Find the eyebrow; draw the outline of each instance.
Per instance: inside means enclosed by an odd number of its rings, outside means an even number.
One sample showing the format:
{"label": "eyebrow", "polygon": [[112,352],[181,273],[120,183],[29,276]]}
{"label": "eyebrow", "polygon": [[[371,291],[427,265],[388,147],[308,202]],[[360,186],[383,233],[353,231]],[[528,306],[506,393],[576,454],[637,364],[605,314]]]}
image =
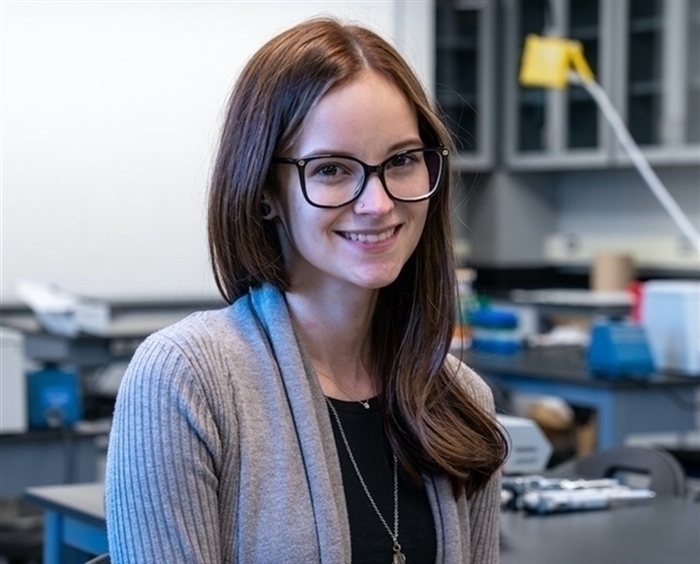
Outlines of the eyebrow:
{"label": "eyebrow", "polygon": [[[420,138],[416,137],[391,144],[386,150],[389,156],[396,153],[406,150],[422,148],[426,145]],[[298,158],[308,158],[327,155],[342,156],[357,158],[355,155],[349,152],[335,149],[330,149],[320,148]]]}

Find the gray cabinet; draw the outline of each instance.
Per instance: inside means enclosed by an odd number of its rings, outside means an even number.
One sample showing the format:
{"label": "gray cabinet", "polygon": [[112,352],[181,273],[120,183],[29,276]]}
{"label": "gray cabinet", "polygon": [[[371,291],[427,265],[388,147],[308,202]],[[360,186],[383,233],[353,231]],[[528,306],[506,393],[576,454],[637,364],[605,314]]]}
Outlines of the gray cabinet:
{"label": "gray cabinet", "polygon": [[435,0],[435,94],[449,126],[455,137],[459,151],[458,166],[466,170],[488,169],[493,165],[494,142],[494,55],[496,3],[492,0]]}
{"label": "gray cabinet", "polygon": [[[634,169],[601,112],[585,90],[573,85],[561,91],[520,87],[518,77],[524,39],[529,32],[581,40],[588,63],[635,138],[676,199],[697,223],[697,172],[700,165],[700,0],[433,0],[435,22],[423,24],[435,30],[435,94],[460,142],[461,189],[455,191],[455,231],[460,259],[471,264],[501,266],[529,266],[544,262],[571,265],[552,253],[547,239],[554,233],[579,242],[592,255],[598,248],[623,249],[640,258],[640,265],[658,268],[684,268],[690,261],[676,247],[677,230]],[[576,265],[584,267],[590,255],[582,253],[576,256]],[[643,235],[651,244],[636,242]]]}
{"label": "gray cabinet", "polygon": [[505,117],[503,154],[510,169],[554,169],[607,167],[629,164],[627,158],[595,104],[582,88],[574,86],[561,90],[521,87],[517,80],[524,38],[528,33],[551,34],[579,40],[583,43],[584,53],[598,80],[626,122],[631,133],[653,164],[700,164],[700,73],[699,66],[700,0],[532,0],[503,0]]}
{"label": "gray cabinet", "polygon": [[[627,0],[620,3],[615,15],[620,22],[616,45],[620,50],[621,84],[615,103],[624,117],[632,135],[644,150],[652,163],[675,164],[700,164],[700,0]],[[626,163],[626,156],[616,146],[616,158]]]}

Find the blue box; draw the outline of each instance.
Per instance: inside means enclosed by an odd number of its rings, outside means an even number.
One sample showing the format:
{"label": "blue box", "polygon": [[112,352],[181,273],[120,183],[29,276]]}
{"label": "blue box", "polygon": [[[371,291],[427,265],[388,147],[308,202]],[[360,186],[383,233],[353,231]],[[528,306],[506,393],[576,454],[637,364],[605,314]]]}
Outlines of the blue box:
{"label": "blue box", "polygon": [[601,321],[593,325],[587,357],[589,368],[596,375],[615,378],[631,376],[650,376],[655,369],[645,331],[641,325],[637,325],[627,322]]}
{"label": "blue box", "polygon": [[77,373],[49,367],[28,374],[28,397],[29,427],[34,428],[55,428],[72,425],[82,418],[82,409],[80,395],[80,383]]}
{"label": "blue box", "polygon": [[522,345],[520,336],[518,332],[518,318],[515,313],[505,310],[494,309],[486,307],[471,312],[468,318],[472,333],[472,339],[471,346],[474,351],[490,353],[513,353],[519,351]]}

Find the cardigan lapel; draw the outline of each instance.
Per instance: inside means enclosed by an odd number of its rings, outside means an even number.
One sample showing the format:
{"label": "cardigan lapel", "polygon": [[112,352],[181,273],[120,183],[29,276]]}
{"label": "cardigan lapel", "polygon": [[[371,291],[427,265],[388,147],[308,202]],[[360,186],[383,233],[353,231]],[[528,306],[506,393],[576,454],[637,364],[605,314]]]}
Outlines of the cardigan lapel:
{"label": "cardigan lapel", "polygon": [[436,562],[440,564],[468,564],[470,560],[470,540],[467,502],[463,496],[455,503],[453,497],[451,481],[445,476],[431,477],[424,476],[424,481],[433,513],[436,528],[437,550]]}
{"label": "cardigan lapel", "polygon": [[250,311],[258,320],[267,337],[276,362],[292,415],[309,487],[322,564],[349,564],[351,551],[349,525],[339,462],[330,420],[323,394],[309,360],[303,352],[293,329],[286,302],[281,292],[268,283],[250,292]]}

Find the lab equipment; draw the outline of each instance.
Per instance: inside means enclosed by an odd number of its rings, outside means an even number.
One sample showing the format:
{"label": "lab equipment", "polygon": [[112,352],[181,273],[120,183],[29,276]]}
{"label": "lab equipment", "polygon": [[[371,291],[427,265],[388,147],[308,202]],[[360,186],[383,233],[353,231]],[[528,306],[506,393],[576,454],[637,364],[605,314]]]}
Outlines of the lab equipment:
{"label": "lab equipment", "polygon": [[28,280],[20,280],[17,285],[17,293],[33,311],[39,324],[50,333],[70,337],[75,337],[82,333],[100,336],[106,336],[110,323],[110,308],[106,302],[85,299],[52,285]]}
{"label": "lab equipment", "polygon": [[634,488],[621,484],[618,480],[609,478],[588,480],[580,479],[547,478],[539,475],[518,477],[504,477],[502,484],[503,489],[510,493],[508,505],[511,509],[522,510],[528,513],[539,514],[599,509],[605,509],[617,504],[650,499],[655,497],[655,493],[647,488]]}
{"label": "lab equipment", "polygon": [[616,378],[630,376],[650,376],[655,369],[645,331],[643,326],[625,321],[602,320],[594,323],[591,332],[591,339],[587,354],[587,359],[590,370],[596,375],[606,377]]}
{"label": "lab equipment", "polygon": [[504,465],[503,471],[505,475],[520,474],[531,474],[543,471],[549,461],[553,449],[551,444],[539,427],[533,420],[525,418],[499,414],[496,418],[506,431],[509,442],[509,455]]}
{"label": "lab equipment", "polygon": [[512,353],[518,351],[521,347],[521,339],[518,333],[518,318],[516,314],[510,311],[488,307],[483,307],[470,313],[468,317],[472,333],[472,348],[477,351],[499,353]]}
{"label": "lab equipment", "polygon": [[677,371],[687,375],[700,376],[700,281],[668,280],[653,280],[644,283],[642,293],[641,313],[642,323],[646,330],[655,365],[660,370]]}
{"label": "lab equipment", "polygon": [[70,426],[79,420],[82,416],[79,381],[77,373],[50,366],[43,369],[30,373],[28,377],[29,411],[29,425],[33,428],[60,428]]}

